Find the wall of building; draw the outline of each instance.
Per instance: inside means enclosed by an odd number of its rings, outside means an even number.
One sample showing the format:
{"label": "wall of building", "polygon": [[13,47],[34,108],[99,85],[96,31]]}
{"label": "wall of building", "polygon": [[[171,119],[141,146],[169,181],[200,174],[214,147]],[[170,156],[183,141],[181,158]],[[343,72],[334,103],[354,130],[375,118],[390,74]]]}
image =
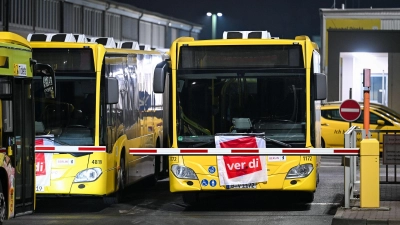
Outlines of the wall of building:
{"label": "wall of building", "polygon": [[88,37],[112,37],[117,41],[136,41],[143,45],[148,45],[153,48],[169,48],[171,44],[177,37],[184,36],[191,36],[197,39],[202,29],[201,25],[196,24],[186,21],[160,14],[143,10],[135,7],[111,1],[99,0],[7,0],[0,0],[0,30],[5,30],[14,32],[26,37],[30,33],[42,33],[46,32],[59,33],[75,33],[84,34]]}
{"label": "wall of building", "polygon": [[399,100],[400,92],[400,87],[399,89],[400,81],[400,52],[398,53],[390,53],[388,59],[388,70],[390,75],[388,77],[388,84],[389,88],[388,101],[389,107],[398,112],[400,112],[400,98]]}
{"label": "wall of building", "polygon": [[[363,78],[362,74],[364,69],[370,69],[372,76],[376,75],[380,75],[387,74],[385,75],[393,75],[388,73],[388,53],[364,53],[349,52],[345,53],[340,53],[342,65],[342,69],[338,71],[343,75],[339,78],[341,86],[341,96],[338,96],[340,100],[350,99],[350,87],[352,94],[351,98],[359,101],[363,101]],[[371,90],[371,101],[375,100],[377,96],[373,96],[379,93],[373,92],[376,90]],[[383,101],[378,103],[388,105],[386,99],[386,95],[383,91],[379,94],[385,95]]]}
{"label": "wall of building", "polygon": [[[340,93],[347,90],[341,90],[342,84],[339,77],[340,71],[340,53],[347,52],[361,52],[384,53],[400,53],[400,44],[396,41],[400,39],[400,30],[384,31],[381,30],[377,31],[357,30],[345,31],[334,30],[329,32],[329,43],[328,45],[329,51],[327,59],[328,63],[326,70],[328,78],[328,101],[335,101],[340,100]],[[388,106],[394,108],[400,107],[400,102],[396,103],[392,101]],[[388,66],[392,68],[392,70],[396,71],[400,64],[393,64]],[[375,68],[377,61],[369,64],[369,68]],[[389,77],[394,76],[400,76],[398,73],[391,73],[389,69]],[[388,96],[392,96],[391,92],[395,89],[389,87],[389,92]],[[393,84],[400,85],[400,82]]]}
{"label": "wall of building", "polygon": [[[388,106],[400,112],[400,102],[394,97],[400,93],[394,88],[400,84],[400,64],[393,61],[398,58],[397,54],[400,53],[400,45],[398,41],[400,37],[400,8],[376,9],[366,9],[320,9],[321,23],[321,42],[322,60],[323,64],[322,71],[328,76],[328,101],[342,100],[348,90],[348,86],[342,85],[342,80],[346,77],[341,77],[340,56],[341,52],[363,52],[388,53],[389,57],[388,62],[388,78],[389,82],[388,91]],[[353,86],[355,81],[352,78]],[[374,67],[373,64],[368,67]]]}

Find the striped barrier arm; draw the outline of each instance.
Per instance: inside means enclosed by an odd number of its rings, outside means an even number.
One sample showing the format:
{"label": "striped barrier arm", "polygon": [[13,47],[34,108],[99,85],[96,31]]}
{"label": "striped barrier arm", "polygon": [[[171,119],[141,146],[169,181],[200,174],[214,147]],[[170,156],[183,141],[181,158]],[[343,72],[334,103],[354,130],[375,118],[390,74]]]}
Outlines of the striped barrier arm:
{"label": "striped barrier arm", "polygon": [[345,156],[359,155],[359,148],[130,148],[129,151],[130,154],[139,155],[330,155]]}
{"label": "striped barrier arm", "polygon": [[106,152],[106,146],[54,146],[44,145],[42,146],[38,145],[36,146],[35,147],[35,152],[37,153],[41,152],[54,153],[62,153],[81,152]]}

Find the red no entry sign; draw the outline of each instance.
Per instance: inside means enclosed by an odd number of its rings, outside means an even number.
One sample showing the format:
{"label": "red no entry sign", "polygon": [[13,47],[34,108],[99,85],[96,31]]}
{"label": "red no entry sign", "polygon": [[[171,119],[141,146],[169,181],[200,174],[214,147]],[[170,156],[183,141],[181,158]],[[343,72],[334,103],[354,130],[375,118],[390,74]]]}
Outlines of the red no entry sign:
{"label": "red no entry sign", "polygon": [[351,122],[356,120],[360,117],[361,113],[361,109],[360,105],[357,101],[350,99],[349,99],[342,102],[339,109],[340,116],[346,121],[347,121]]}

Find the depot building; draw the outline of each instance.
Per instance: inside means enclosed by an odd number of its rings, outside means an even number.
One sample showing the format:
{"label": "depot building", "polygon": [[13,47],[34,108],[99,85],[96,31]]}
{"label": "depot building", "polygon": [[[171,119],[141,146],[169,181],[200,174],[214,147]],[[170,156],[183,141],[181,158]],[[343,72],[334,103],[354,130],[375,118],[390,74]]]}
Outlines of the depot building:
{"label": "depot building", "polygon": [[320,9],[321,27],[321,41],[322,71],[327,75],[328,85],[328,96],[327,101],[342,101],[351,98],[359,101],[363,101],[363,69],[371,69],[371,74],[370,101],[383,104],[400,113],[400,102],[398,99],[400,92],[400,80],[400,8],[392,8],[378,9],[369,8],[367,9]]}

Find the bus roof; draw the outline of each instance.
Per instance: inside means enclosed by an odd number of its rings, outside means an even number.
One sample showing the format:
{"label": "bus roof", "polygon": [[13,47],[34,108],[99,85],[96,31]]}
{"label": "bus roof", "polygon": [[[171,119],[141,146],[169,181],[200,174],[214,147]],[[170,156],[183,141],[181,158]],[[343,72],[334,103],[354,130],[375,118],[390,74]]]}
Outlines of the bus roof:
{"label": "bus roof", "polygon": [[2,43],[6,43],[22,46],[30,49],[31,47],[29,43],[26,39],[19,35],[11,32],[6,32],[2,31],[1,33],[0,31],[0,42]]}
{"label": "bus roof", "polygon": [[31,61],[32,55],[31,47],[28,41],[21,36],[17,34],[9,32],[0,32],[0,74],[2,75],[22,77],[32,77]]}
{"label": "bus roof", "polygon": [[196,45],[214,45],[218,46],[223,45],[255,45],[276,44],[282,44],[284,45],[303,42],[311,41],[308,37],[304,36],[297,36],[296,38],[290,39],[277,39],[273,38],[269,39],[221,39],[199,40],[195,40],[194,38],[190,37],[181,37],[175,40],[175,43],[183,44]]}
{"label": "bus roof", "polygon": [[105,48],[102,44],[94,43],[87,43],[65,42],[48,42],[36,41],[34,42],[30,42],[32,48],[90,48],[94,49],[100,47],[100,48],[104,48],[106,53],[117,54],[156,54],[158,55],[162,53],[160,51],[152,50],[139,50],[129,49],[109,48]]}
{"label": "bus roof", "polygon": [[50,64],[57,71],[58,71],[57,65],[52,65],[52,63],[56,63],[57,59],[52,59],[51,52],[55,52],[53,53],[59,55],[55,57],[60,57],[60,52],[57,51],[65,48],[65,52],[68,49],[74,49],[74,53],[70,54],[81,54],[76,51],[82,48],[82,54],[84,49],[85,53],[86,52],[91,49],[92,51],[91,55],[85,54],[79,57],[83,57],[90,62],[93,60],[93,66],[91,70],[100,71],[102,67],[102,63],[105,56],[110,55],[115,55],[113,56],[122,55],[156,55],[160,57],[164,57],[164,53],[154,50],[149,51],[143,50],[120,49],[114,48],[105,48],[104,45],[96,43],[60,42],[35,41],[36,42],[30,42],[33,50],[33,56],[37,58],[35,49],[45,49],[51,51],[46,54],[48,56],[43,56],[38,57]]}

